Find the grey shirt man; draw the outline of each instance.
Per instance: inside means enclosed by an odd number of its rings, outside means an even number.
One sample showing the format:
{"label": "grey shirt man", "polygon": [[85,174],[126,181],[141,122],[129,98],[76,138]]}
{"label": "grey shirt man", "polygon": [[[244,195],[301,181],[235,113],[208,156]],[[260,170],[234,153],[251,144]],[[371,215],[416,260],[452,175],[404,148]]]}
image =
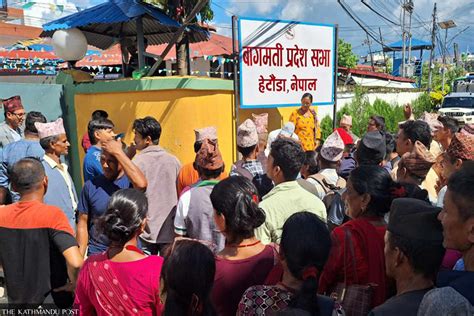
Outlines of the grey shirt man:
{"label": "grey shirt man", "polygon": [[140,238],[149,243],[156,244],[165,244],[170,243],[174,240],[173,225],[173,219],[174,213],[178,200],[178,195],[176,186],[177,178],[181,166],[179,160],[158,145],[148,147],[143,150],[135,157],[133,161],[144,174],[148,183],[146,193],[148,200],[148,220],[146,228]]}

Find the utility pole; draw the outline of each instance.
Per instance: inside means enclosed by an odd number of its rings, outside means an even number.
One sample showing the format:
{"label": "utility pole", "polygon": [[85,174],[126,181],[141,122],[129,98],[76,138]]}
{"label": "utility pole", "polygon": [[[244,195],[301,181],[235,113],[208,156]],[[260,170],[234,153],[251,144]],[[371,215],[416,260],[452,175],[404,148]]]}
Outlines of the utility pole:
{"label": "utility pole", "polygon": [[366,33],[367,38],[365,42],[368,46],[369,47],[369,51],[371,62],[372,71],[375,71],[374,64],[373,55],[371,47],[371,42],[368,36],[368,33]]}
{"label": "utility pole", "polygon": [[405,58],[406,42],[405,21],[405,17],[406,13],[405,9],[406,5],[406,0],[404,0],[404,2],[402,6],[403,13],[402,24],[402,61],[401,74],[400,74],[403,78],[405,75]]}
{"label": "utility pole", "polygon": [[381,30],[380,26],[379,29],[380,42],[382,45],[382,51],[383,57],[385,68],[385,73],[388,73],[388,70],[386,57],[384,49],[384,46]]}
{"label": "utility pole", "polygon": [[454,48],[454,53],[455,63],[456,67],[462,66],[461,65],[461,60],[459,52],[459,47],[457,43],[455,43],[453,44]]}
{"label": "utility pole", "polygon": [[406,9],[409,13],[409,20],[408,33],[409,39],[408,58],[408,64],[411,64],[411,57],[412,39],[411,27],[412,19],[412,15],[414,7],[414,4],[412,0],[408,0],[407,6]]}
{"label": "utility pole", "polygon": [[442,79],[442,90],[444,93],[445,89],[445,74],[447,69],[446,66],[446,56],[448,52],[447,43],[447,39],[448,29],[456,27],[456,23],[452,20],[448,20],[448,21],[439,22],[438,25],[440,28],[445,30],[444,50],[443,57]]}
{"label": "utility pole", "polygon": [[432,73],[433,63],[435,44],[435,42],[436,26],[437,28],[436,21],[437,7],[435,2],[433,12],[432,18],[433,16],[432,32],[431,37],[432,47],[430,51],[429,69],[428,78],[428,92],[430,92],[432,88]]}

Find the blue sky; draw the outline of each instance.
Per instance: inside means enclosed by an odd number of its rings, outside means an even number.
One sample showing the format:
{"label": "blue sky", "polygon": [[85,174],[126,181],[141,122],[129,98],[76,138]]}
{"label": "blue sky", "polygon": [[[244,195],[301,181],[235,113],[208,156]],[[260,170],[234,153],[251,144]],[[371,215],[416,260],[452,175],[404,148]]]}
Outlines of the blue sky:
{"label": "blue sky", "polygon": [[[368,54],[368,46],[363,43],[366,38],[366,34],[343,10],[336,0],[213,0],[212,5],[215,15],[213,24],[217,26],[219,34],[231,35],[230,23],[232,14],[244,17],[257,17],[338,24],[340,28],[339,36],[352,44],[354,51],[360,55]],[[443,0],[437,2],[439,21],[452,19],[456,22],[457,27],[448,31],[448,45],[451,40],[450,51],[452,52],[452,43],[456,42],[460,45],[461,51],[465,51],[470,44],[470,51],[474,51],[474,0]],[[358,0],[344,0],[347,5],[377,35],[380,27],[384,44],[401,40],[401,26],[394,25],[378,16]],[[414,0],[415,10],[412,20],[413,27],[412,31],[413,37],[430,41],[431,17],[435,0]],[[365,0],[373,9],[397,24],[401,24],[401,0]],[[372,50],[381,50],[381,45],[372,40]],[[467,30],[457,35],[457,33],[470,26]],[[436,55],[440,55],[440,51],[436,48]],[[441,38],[444,40],[444,30]],[[456,36],[452,42],[452,36]]]}
{"label": "blue sky", "polygon": [[[339,36],[353,45],[353,51],[359,55],[364,55],[368,53],[368,45],[363,43],[366,38],[366,34],[343,10],[336,0],[210,0],[216,18],[210,23],[217,27],[218,33],[229,36],[231,35],[231,16],[235,15],[243,17],[256,17],[336,24],[340,27]],[[363,0],[375,10],[388,19],[399,25],[394,25],[378,16],[368,8],[359,0],[344,0],[348,7],[376,34],[381,30],[384,43],[390,43],[401,40],[401,0]],[[452,43],[457,42],[460,46],[462,52],[468,49],[474,52],[474,0],[438,0],[438,21],[453,19],[458,24],[456,28],[449,30],[448,37],[449,48],[452,53]],[[40,4],[30,8],[24,15],[33,16],[32,20],[40,25],[52,19],[56,19],[61,16],[58,12],[51,12],[49,3],[66,4],[65,16],[75,10],[75,6],[82,8],[93,6],[105,0],[32,0]],[[415,8],[412,22],[413,26],[412,31],[414,37],[430,42],[431,16],[435,0],[413,0]],[[371,39],[372,50],[380,50],[382,46]],[[20,4],[31,0],[9,0],[9,3]],[[440,51],[437,47],[436,55],[440,56]],[[444,30],[440,35],[444,41]],[[458,33],[468,27],[466,31]]]}

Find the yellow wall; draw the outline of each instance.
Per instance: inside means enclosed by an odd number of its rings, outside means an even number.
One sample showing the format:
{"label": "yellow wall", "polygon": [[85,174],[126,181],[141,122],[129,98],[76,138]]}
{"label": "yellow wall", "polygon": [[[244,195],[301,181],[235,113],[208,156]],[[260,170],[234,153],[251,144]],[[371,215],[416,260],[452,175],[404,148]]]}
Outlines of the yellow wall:
{"label": "yellow wall", "polygon": [[[78,146],[82,149],[81,144],[82,135],[87,131],[87,125],[92,112],[97,109],[102,109],[108,112],[111,120],[115,123],[115,133],[126,133],[124,140],[127,145],[133,142],[132,123],[137,118],[142,118],[149,115],[154,117],[161,123],[162,129],[160,145],[179,158],[182,164],[193,161],[195,156],[193,146],[195,138],[193,129],[209,126],[216,126],[218,131],[219,144],[228,172],[237,155],[235,148],[235,122],[233,118],[233,92],[228,90],[206,90],[175,89],[171,90],[152,90],[132,92],[119,92],[84,94],[75,94]],[[252,113],[269,113],[269,121],[268,132],[280,128],[282,124],[288,121],[290,114],[298,107],[286,107],[270,109],[240,109],[238,118],[239,124],[250,117]],[[83,151],[79,150],[81,166],[85,155]]]}
{"label": "yellow wall", "polygon": [[[79,149],[82,136],[86,131],[88,122],[93,111],[97,109],[102,109],[108,112],[116,127],[114,132],[126,134],[124,141],[129,145],[133,140],[132,123],[137,118],[142,118],[148,115],[155,117],[160,123],[162,127],[162,133],[160,141],[160,145],[173,154],[177,156],[182,164],[194,161],[193,145],[195,138],[193,129],[208,126],[217,126],[220,149],[226,164],[226,172],[233,162],[234,152],[233,96],[232,91],[218,90],[220,91],[178,89],[172,90],[156,90],[152,91],[79,94],[75,95],[77,130],[79,141]],[[80,154],[81,168],[84,157],[84,153],[81,149]]]}

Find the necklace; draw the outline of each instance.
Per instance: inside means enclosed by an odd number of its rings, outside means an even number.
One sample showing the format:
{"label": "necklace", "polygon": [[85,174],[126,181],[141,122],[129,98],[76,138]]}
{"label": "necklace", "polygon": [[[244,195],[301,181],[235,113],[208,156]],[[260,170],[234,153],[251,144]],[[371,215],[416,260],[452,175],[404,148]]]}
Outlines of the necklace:
{"label": "necklace", "polygon": [[260,243],[260,242],[258,239],[257,241],[249,244],[237,245],[226,245],[226,247],[238,248],[242,248],[254,246]]}

